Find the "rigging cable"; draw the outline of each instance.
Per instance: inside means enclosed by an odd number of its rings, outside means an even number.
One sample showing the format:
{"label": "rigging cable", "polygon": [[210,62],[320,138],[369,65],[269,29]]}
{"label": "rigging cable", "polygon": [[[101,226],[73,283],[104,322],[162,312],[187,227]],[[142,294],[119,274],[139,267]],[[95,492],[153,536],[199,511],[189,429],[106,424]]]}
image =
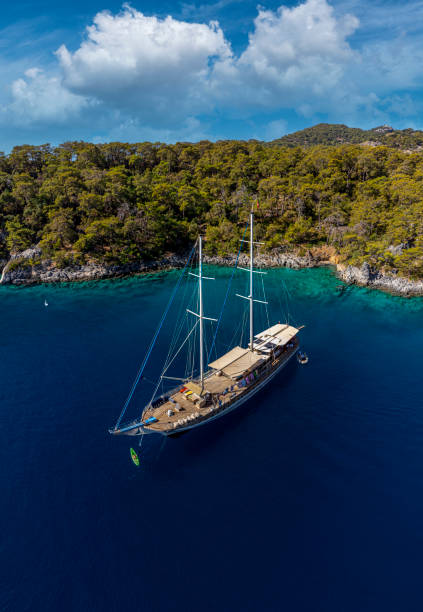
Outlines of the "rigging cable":
{"label": "rigging cable", "polygon": [[162,373],[160,378],[163,378],[164,375],[179,353],[182,349],[185,344],[188,340],[191,335],[194,331],[199,321],[196,321],[196,322],[191,330],[188,335],[180,346],[177,351],[172,357],[172,358],[168,363]]}
{"label": "rigging cable", "polygon": [[[182,333],[184,325],[187,319],[187,312],[183,312],[185,316],[182,316],[182,312],[187,308],[185,302],[191,283],[187,282],[184,289],[183,294],[180,300],[180,304],[178,312],[176,316],[176,322],[180,322],[180,324],[175,326],[172,337],[164,364],[165,369],[170,357],[178,343],[181,332]],[[192,291],[189,301],[191,300],[194,293],[194,291]]]}
{"label": "rigging cable", "polygon": [[[156,396],[156,394],[161,384],[162,386],[162,391],[164,391],[163,384],[163,376],[166,371],[164,369],[160,377],[153,394],[149,403],[151,406],[151,404]],[[197,326],[198,322],[199,321],[197,321],[192,329],[179,348],[177,352],[173,357],[171,362],[168,364],[168,368],[172,363],[172,362],[177,356],[184,346],[190,336]]]}
{"label": "rigging cable", "polygon": [[247,222],[240,244],[235,263],[229,283],[227,289],[225,297],[219,316],[211,347],[207,354],[207,360],[209,360],[209,354],[210,356],[214,347],[217,335],[223,314],[224,309],[228,298],[229,293],[232,283],[235,272],[237,268],[238,262],[242,247],[244,238],[248,228],[249,223]]}
{"label": "rigging cable", "polygon": [[288,324],[290,324],[292,319],[290,311],[290,304],[292,300],[290,293],[283,278],[282,279],[282,285],[284,292],[285,307],[286,309],[285,313],[286,315],[286,320]]}
{"label": "rigging cable", "polygon": [[243,344],[245,331],[246,331],[247,323],[247,319],[249,315],[249,308],[247,304],[244,308],[244,311],[243,316],[241,320],[241,327],[240,346],[244,345]]}
{"label": "rigging cable", "polygon": [[194,253],[196,245],[195,243],[190,253],[187,261],[180,275],[177,283],[173,291],[154,335],[144,359],[139,370],[135,380],[118,419],[115,426],[115,430],[117,430],[132,398],[139,381],[141,378],[147,363],[155,344],[166,317],[172,304],[182,279]]}
{"label": "rigging cable", "polygon": [[265,288],[263,279],[263,275],[261,275],[261,279],[263,294],[263,299],[265,303],[265,309],[267,321],[267,327],[270,328],[270,324],[268,308],[268,304],[267,302]]}
{"label": "rigging cable", "polygon": [[[185,313],[185,317],[181,322],[179,329],[175,327],[173,339],[167,355],[163,369],[156,385],[152,396],[149,403],[153,402],[159,388],[161,384],[162,393],[164,393],[163,377],[174,361],[190,337],[192,333],[196,328],[198,321],[196,322],[175,353],[173,353],[174,348],[175,348],[184,327],[184,322],[187,322],[188,313]],[[181,301],[181,305],[179,313],[181,313],[185,300],[187,289],[185,289],[183,300]],[[193,290],[190,300],[195,290]]]}
{"label": "rigging cable", "polygon": [[[162,374],[167,370],[174,358],[173,352],[176,347],[183,330],[188,318],[188,313],[185,312],[185,316],[181,317],[181,312],[184,305],[185,297],[187,291],[185,291],[183,299],[181,302],[181,307],[178,316],[177,320],[181,319],[181,322],[179,326],[175,326],[174,331],[173,337],[164,363],[163,370]],[[197,290],[194,287],[193,293]]]}

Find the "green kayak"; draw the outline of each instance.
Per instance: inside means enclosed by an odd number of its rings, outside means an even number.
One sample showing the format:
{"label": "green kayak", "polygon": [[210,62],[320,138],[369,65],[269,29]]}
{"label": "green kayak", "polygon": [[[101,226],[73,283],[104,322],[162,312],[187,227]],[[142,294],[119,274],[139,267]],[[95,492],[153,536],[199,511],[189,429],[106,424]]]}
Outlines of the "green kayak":
{"label": "green kayak", "polygon": [[130,448],[130,452],[131,458],[133,462],[136,466],[139,466],[140,464],[140,462],[137,454],[133,448]]}

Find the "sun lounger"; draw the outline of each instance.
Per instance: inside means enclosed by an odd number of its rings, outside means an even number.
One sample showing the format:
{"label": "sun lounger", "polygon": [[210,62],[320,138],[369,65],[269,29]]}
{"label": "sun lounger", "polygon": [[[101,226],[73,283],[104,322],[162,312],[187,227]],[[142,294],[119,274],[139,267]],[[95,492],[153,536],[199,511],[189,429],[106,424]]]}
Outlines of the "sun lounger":
{"label": "sun lounger", "polygon": [[155,417],[153,416],[151,417],[150,417],[144,421],[144,423],[145,425],[153,423],[158,421],[159,420]]}

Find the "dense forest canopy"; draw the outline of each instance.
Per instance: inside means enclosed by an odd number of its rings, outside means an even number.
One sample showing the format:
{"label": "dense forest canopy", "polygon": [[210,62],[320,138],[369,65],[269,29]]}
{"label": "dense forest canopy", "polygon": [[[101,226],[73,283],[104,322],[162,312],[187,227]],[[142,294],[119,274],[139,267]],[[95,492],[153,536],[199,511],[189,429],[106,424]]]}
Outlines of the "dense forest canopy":
{"label": "dense forest canopy", "polygon": [[0,157],[0,259],[6,260],[12,254],[39,243],[45,258],[51,258],[59,267],[90,261],[124,264],[141,259],[158,258],[168,252],[185,252],[200,231],[205,232],[207,253],[221,255],[235,251],[252,202],[258,198],[260,206],[257,212],[257,236],[269,251],[275,249],[304,251],[322,245],[329,245],[344,261],[359,264],[366,261],[377,267],[413,277],[423,277],[423,152],[410,153],[387,147],[364,147],[359,145],[319,146],[308,148],[272,146],[255,141],[204,141],[194,144],[113,143],[98,145],[82,142],[69,142],[55,148],[48,146],[16,146],[9,155]]}

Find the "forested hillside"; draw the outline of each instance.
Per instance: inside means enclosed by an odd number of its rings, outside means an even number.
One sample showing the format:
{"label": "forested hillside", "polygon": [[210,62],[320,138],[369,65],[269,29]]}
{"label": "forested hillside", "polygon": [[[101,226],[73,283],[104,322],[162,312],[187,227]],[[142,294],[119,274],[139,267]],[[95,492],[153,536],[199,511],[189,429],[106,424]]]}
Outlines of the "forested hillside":
{"label": "forested hillside", "polygon": [[51,258],[61,267],[88,261],[127,263],[141,259],[158,258],[168,252],[185,252],[200,231],[205,232],[209,254],[236,252],[251,203],[258,197],[260,204],[257,214],[257,238],[265,242],[266,250],[278,249],[303,252],[318,245],[330,245],[344,261],[357,264],[367,261],[380,269],[397,270],[404,276],[423,277],[423,153],[408,153],[385,147],[340,146],[336,147],[288,148],[255,142],[227,141],[212,143],[204,141],[196,144],[132,144],[114,143],[97,145],[80,142],[67,143],[56,148],[23,146],[17,147],[7,156],[0,157],[0,259],[6,260],[12,254],[39,243],[44,257]]}
{"label": "forested hillside", "polygon": [[359,144],[361,143],[372,146],[376,146],[383,145],[395,148],[407,150],[419,150],[423,145],[423,132],[409,128],[402,130],[395,130],[389,126],[381,126],[368,130],[363,130],[359,128],[351,128],[341,124],[327,124],[324,123],[286,135],[272,142],[271,144],[287,147],[295,147],[299,146],[306,147],[321,145],[339,146],[341,144]]}

